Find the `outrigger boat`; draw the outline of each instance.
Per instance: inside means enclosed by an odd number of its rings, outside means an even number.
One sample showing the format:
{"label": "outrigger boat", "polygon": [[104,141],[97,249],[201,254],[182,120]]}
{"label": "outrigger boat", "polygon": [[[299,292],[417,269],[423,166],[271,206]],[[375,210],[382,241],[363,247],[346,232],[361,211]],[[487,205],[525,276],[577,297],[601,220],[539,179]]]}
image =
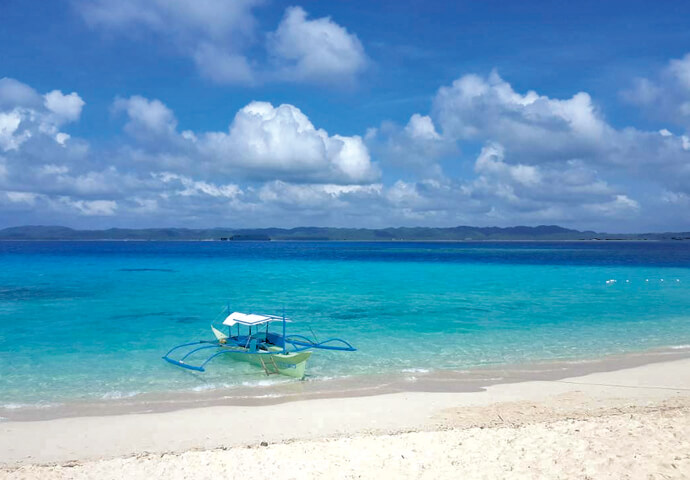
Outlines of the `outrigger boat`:
{"label": "outrigger boat", "polygon": [[[220,356],[228,356],[236,360],[248,362],[263,368],[266,375],[279,374],[301,379],[305,376],[306,363],[312,353],[312,349],[343,351],[357,351],[350,343],[338,338],[332,338],[319,343],[301,335],[286,335],[286,324],[291,321],[284,316],[232,312],[223,320],[222,325],[217,328],[212,324],[211,328],[216,340],[204,340],[178,345],[169,350],[162,358],[172,364],[183,368],[201,372],[205,372],[205,366],[212,360]],[[201,351],[212,354],[197,365],[188,363],[188,358]],[[269,332],[270,323],[282,323],[282,333]],[[177,359],[170,357],[174,353],[183,355]],[[219,329],[223,326],[227,327],[227,334]],[[246,330],[243,335],[242,326]]]}

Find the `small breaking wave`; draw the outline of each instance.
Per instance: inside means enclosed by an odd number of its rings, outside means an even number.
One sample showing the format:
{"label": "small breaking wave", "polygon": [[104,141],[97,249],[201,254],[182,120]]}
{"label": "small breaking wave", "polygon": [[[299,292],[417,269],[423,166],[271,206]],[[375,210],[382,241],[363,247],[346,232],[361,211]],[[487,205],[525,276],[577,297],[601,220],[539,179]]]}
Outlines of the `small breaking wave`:
{"label": "small breaking wave", "polygon": [[111,391],[113,392],[108,392],[102,395],[100,399],[107,400],[115,400],[119,399],[130,398],[140,394],[142,392],[136,391],[125,392],[117,391]]}
{"label": "small breaking wave", "polygon": [[37,403],[33,404],[21,403],[8,403],[4,404],[0,404],[0,409],[13,410],[28,408],[44,409],[57,407],[63,405],[60,403]]}

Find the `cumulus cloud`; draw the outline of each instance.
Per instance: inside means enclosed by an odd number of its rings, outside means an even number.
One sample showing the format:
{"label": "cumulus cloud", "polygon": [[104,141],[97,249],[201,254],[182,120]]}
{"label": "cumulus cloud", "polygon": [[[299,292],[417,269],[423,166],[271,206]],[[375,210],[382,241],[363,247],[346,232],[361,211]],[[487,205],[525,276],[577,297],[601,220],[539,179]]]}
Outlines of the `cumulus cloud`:
{"label": "cumulus cloud", "polygon": [[68,132],[72,122],[78,122],[84,103],[77,93],[48,92],[44,95],[15,80],[0,81],[0,223],[64,223],[81,226],[123,225],[251,226],[348,225],[380,227],[393,225],[516,224],[557,223],[567,226],[612,230],[652,228],[674,229],[690,220],[687,213],[690,179],[690,139],[671,127],[653,131],[611,127],[588,95],[581,92],[564,99],[549,98],[534,92],[520,93],[494,73],[486,77],[467,75],[439,90],[428,113],[415,113],[400,125],[386,121],[363,136],[328,133],[294,105],[253,101],[235,113],[225,131],[179,131],[177,116],[163,101],[136,96],[114,99],[113,109],[123,119],[125,133],[120,147],[96,147]]}
{"label": "cumulus cloud", "polygon": [[[429,114],[413,114],[405,127],[387,122],[368,132],[366,138],[369,148],[388,166],[402,167],[428,180],[393,183],[386,196],[391,209],[421,222],[432,218],[440,221],[453,219],[452,212],[462,211],[475,219],[493,219],[496,223],[535,222],[571,223],[576,221],[608,227],[613,222],[641,221],[645,207],[659,211],[661,207],[656,192],[666,191],[666,198],[681,198],[690,191],[690,159],[687,135],[677,135],[666,129],[651,132],[630,128],[616,129],[608,123],[590,96],[583,91],[564,99],[546,97],[534,91],[518,92],[496,72],[485,77],[473,74],[464,75],[448,86],[441,87],[434,98]],[[463,171],[470,161],[475,174],[473,178],[449,178],[444,171]],[[475,159],[459,151],[470,151],[483,144]],[[645,191],[644,205],[638,196]]]}
{"label": "cumulus cloud", "polygon": [[76,121],[79,119],[84,102],[76,92],[65,95],[57,89],[42,96],[32,88],[14,79],[4,78],[0,80],[0,151],[18,150],[21,145],[33,137],[40,141],[41,137],[50,136],[53,141],[63,145],[70,139],[69,135],[60,131],[60,127],[67,123]]}
{"label": "cumulus cloud", "polygon": [[440,137],[436,130],[432,120],[429,116],[425,116],[415,113],[411,117],[405,128],[405,132],[410,138],[428,140],[438,140]]}
{"label": "cumulus cloud", "polygon": [[290,209],[313,208],[323,210],[324,208],[345,207],[348,201],[371,199],[375,199],[379,197],[383,189],[382,184],[358,185],[312,184],[294,184],[281,181],[272,181],[264,184],[258,192],[258,198],[265,203],[279,204]]}
{"label": "cumulus cloud", "polygon": [[[152,149],[147,160],[165,168],[172,166],[196,172],[203,171],[210,176],[237,176],[256,180],[279,179],[301,182],[326,182],[344,184],[366,183],[376,180],[381,173],[371,159],[367,148],[360,136],[329,135],[325,130],[316,128],[302,111],[293,105],[284,104],[276,107],[266,102],[252,102],[237,112],[226,132],[177,132],[175,115],[162,102],[138,97],[116,100],[115,108],[126,112],[128,119],[124,129]],[[171,156],[170,151],[184,154],[180,157]],[[166,143],[159,141],[163,136],[167,137]],[[158,141],[148,142],[153,137]]]}
{"label": "cumulus cloud", "polygon": [[19,127],[22,122],[22,114],[20,110],[12,110],[14,111],[0,113],[0,147],[5,151],[18,149],[19,146],[31,136],[31,133],[28,129],[18,133]]}
{"label": "cumulus cloud", "polygon": [[203,33],[213,38],[225,38],[236,31],[250,32],[254,27],[254,19],[250,9],[261,2],[257,0],[237,0],[230,2],[219,0],[179,0],[173,1],[159,0],[84,0],[75,2],[75,6],[89,24],[106,28],[120,28],[143,27],[169,35],[175,35],[185,38]]}
{"label": "cumulus cloud", "polygon": [[64,94],[58,90],[54,90],[44,95],[44,101],[45,107],[60,119],[66,122],[72,122],[78,120],[81,114],[81,111],[85,103],[77,93],[73,92],[69,94]]}
{"label": "cumulus cloud", "polygon": [[[309,20],[305,11],[299,7],[289,7],[276,31],[266,35],[268,40],[264,46],[258,41],[266,36],[257,31],[257,24],[253,11],[264,0],[205,0],[201,1],[185,0],[169,1],[159,0],[74,0],[74,6],[92,28],[120,33],[136,41],[143,34],[150,34],[164,42],[173,44],[181,54],[193,60],[200,74],[213,81],[224,84],[256,85],[268,81],[295,81],[311,83],[351,82],[365,67],[367,59],[364,49],[356,36],[327,17]],[[265,60],[268,55],[273,61]],[[250,48],[254,54],[248,55]]]}
{"label": "cumulus cloud", "polygon": [[455,140],[449,140],[441,136],[437,131],[432,119],[428,116],[415,113],[410,118],[404,128],[391,122],[383,122],[378,128],[370,128],[365,136],[365,141],[375,154],[390,166],[408,169],[428,177],[439,177],[444,174],[439,162],[441,158],[459,154]]}
{"label": "cumulus cloud", "polygon": [[113,104],[113,108],[115,112],[125,112],[128,118],[125,129],[130,135],[144,139],[158,138],[164,136],[170,136],[174,134],[177,126],[177,120],[173,112],[158,99],[150,100],[140,96],[136,95],[127,99],[121,98],[116,99]]}
{"label": "cumulus cloud", "polygon": [[19,106],[27,108],[34,108],[39,107],[42,103],[41,95],[28,85],[11,78],[2,78],[0,81],[0,109],[9,110]]}
{"label": "cumulus cloud", "polygon": [[483,148],[475,163],[475,171],[481,175],[491,176],[509,183],[514,183],[529,187],[533,187],[539,185],[542,180],[542,176],[539,170],[536,166],[525,165],[521,164],[511,165],[504,163],[504,151],[502,146],[498,144],[491,144]]}
{"label": "cumulus cloud", "polygon": [[114,215],[117,208],[117,202],[110,200],[96,200],[92,201],[78,200],[62,199],[65,204],[78,210],[83,214],[87,216],[110,216]]}
{"label": "cumulus cloud", "polygon": [[474,168],[478,178],[461,186],[462,191],[469,196],[480,200],[495,212],[502,212],[507,215],[516,212],[524,215],[530,212],[544,219],[544,212],[558,213],[568,211],[598,211],[600,214],[613,217],[637,210],[637,202],[628,198],[619,188],[615,188],[599,177],[597,171],[578,160],[571,160],[560,165],[531,165],[506,163],[504,148],[498,144],[489,144],[482,149],[475,162]]}
{"label": "cumulus cloud", "polygon": [[222,0],[181,0],[175,1],[155,0],[76,0],[74,6],[92,28],[121,33],[135,40],[143,33],[151,33],[161,41],[173,44],[181,54],[191,58],[204,76],[219,82],[231,84],[246,84],[253,82],[253,73],[243,52],[255,39],[256,22],[251,10],[263,2],[259,0],[236,0],[229,2]]}
{"label": "cumulus cloud", "polygon": [[356,35],[351,33],[328,17],[309,20],[305,11],[300,7],[289,7],[276,31],[269,35],[269,51],[278,65],[280,75],[293,80],[313,82],[352,82],[355,76],[365,68],[367,60],[363,47]]}
{"label": "cumulus cloud", "polygon": [[[175,195],[186,196],[201,196],[206,195],[212,197],[233,199],[238,197],[243,193],[241,188],[235,184],[218,185],[202,181],[196,181],[189,177],[169,172],[152,173],[152,176],[167,184],[179,186],[174,192]],[[166,189],[164,196],[169,196],[170,192]]]}
{"label": "cumulus cloud", "polygon": [[632,81],[631,86],[621,91],[622,98],[628,102],[643,108],[645,112],[653,115],[657,118],[685,128],[686,132],[690,132],[690,52],[681,58],[670,60],[654,79],[638,77]]}
{"label": "cumulus cloud", "polygon": [[599,153],[608,146],[606,140],[613,130],[604,120],[588,94],[580,92],[567,99],[554,99],[529,91],[523,94],[517,92],[494,71],[486,78],[471,74],[459,78],[449,86],[440,88],[433,102],[432,116],[439,124],[444,136],[463,141],[498,141],[514,154],[528,154],[533,161],[583,157]]}
{"label": "cumulus cloud", "polygon": [[212,153],[216,159],[226,159],[231,166],[240,166],[257,174],[282,175],[296,179],[309,179],[342,183],[360,183],[375,180],[378,176],[378,171],[371,161],[368,151],[361,138],[356,136],[329,135],[324,129],[317,129],[297,107],[285,104],[276,107],[266,102],[252,102],[237,113],[227,133],[211,133],[206,135],[202,142],[201,149]]}

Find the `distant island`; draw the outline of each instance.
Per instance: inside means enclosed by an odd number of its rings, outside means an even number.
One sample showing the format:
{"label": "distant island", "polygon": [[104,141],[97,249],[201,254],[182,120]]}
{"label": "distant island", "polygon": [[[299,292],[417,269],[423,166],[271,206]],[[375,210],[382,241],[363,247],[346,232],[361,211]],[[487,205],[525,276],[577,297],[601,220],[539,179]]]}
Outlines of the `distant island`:
{"label": "distant island", "polygon": [[131,229],[113,228],[101,230],[80,230],[59,226],[22,226],[0,229],[0,240],[73,240],[77,241],[94,240],[185,241],[500,241],[631,240],[690,240],[690,232],[610,234],[591,231],[580,231],[553,225],[540,225],[542,226],[488,227],[459,226],[446,228],[424,227],[403,227],[378,229],[313,227],[241,229],[225,228],[200,229],[170,228]]}

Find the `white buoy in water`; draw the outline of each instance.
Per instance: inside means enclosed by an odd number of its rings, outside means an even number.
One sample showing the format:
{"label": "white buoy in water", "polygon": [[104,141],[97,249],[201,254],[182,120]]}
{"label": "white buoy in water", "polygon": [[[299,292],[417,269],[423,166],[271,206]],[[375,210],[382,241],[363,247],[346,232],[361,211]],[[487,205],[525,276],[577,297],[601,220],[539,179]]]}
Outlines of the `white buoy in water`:
{"label": "white buoy in water", "polygon": [[611,284],[616,283],[616,280],[614,279],[608,279],[610,280],[606,280],[606,284]]}

